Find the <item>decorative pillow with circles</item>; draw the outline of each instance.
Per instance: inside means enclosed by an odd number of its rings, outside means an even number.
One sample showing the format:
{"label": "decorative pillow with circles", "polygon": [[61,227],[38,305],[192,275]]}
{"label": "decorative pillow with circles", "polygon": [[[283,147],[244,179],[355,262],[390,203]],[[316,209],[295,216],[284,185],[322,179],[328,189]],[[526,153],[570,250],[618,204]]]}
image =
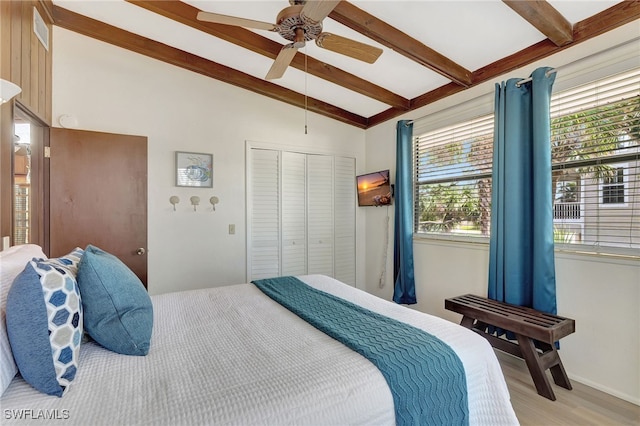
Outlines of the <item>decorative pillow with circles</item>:
{"label": "decorative pillow with circles", "polygon": [[76,278],[79,263],[83,253],[83,249],[77,248],[66,256],[46,260],[42,259],[33,259],[16,278],[8,294],[6,312],[7,330],[13,354],[18,368],[24,379],[36,389],[50,395],[63,396],[77,372],[79,351],[83,330],[83,317],[81,300]]}

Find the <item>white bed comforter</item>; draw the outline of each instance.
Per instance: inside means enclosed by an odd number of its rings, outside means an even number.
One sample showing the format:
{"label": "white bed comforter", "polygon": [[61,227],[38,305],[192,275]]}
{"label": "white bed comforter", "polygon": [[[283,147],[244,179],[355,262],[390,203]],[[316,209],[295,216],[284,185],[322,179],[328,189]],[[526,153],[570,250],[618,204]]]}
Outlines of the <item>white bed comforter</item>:
{"label": "white bed comforter", "polygon": [[[381,373],[366,359],[314,328],[267,297],[251,283],[154,296],[154,330],[149,354],[144,357],[118,355],[92,343],[82,344],[78,372],[67,394],[61,398],[40,394],[17,376],[0,400],[3,424],[45,424],[42,418],[65,419],[54,421],[61,424],[97,425],[164,424],[172,425],[203,424],[270,425],[293,424],[298,425],[395,424],[392,396]],[[491,347],[482,337],[453,323],[388,302],[324,276],[313,275],[299,278],[312,286],[359,304],[366,308],[411,324],[427,331],[448,343],[458,354],[466,370],[471,425],[517,424],[501,369]]]}

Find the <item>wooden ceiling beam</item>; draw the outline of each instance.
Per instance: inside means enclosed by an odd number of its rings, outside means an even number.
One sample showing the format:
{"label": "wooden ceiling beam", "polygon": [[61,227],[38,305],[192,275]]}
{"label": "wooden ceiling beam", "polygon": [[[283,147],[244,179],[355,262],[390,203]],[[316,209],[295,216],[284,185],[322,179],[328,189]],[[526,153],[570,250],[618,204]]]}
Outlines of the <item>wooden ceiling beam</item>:
{"label": "wooden ceiling beam", "polygon": [[[127,0],[128,2],[163,16],[250,50],[275,60],[283,45],[244,28],[208,22],[199,21],[196,16],[200,10],[180,1],[159,1]],[[410,104],[410,100],[361,78],[307,55],[306,71],[313,75],[396,108],[408,110]],[[290,65],[305,72],[305,59],[303,53],[297,53]]]}
{"label": "wooden ceiling beam", "polygon": [[589,17],[577,23],[573,27],[573,34],[575,43],[584,41],[607,32],[620,26],[634,21],[640,19],[640,0],[635,0],[631,1],[625,0],[595,15]]}
{"label": "wooden ceiling beam", "polygon": [[531,0],[527,1],[517,0],[501,0],[508,6],[528,22],[536,28],[557,46],[563,46],[573,41],[573,31],[571,23],[550,4],[546,1],[542,0]]}
{"label": "wooden ceiling beam", "polygon": [[52,22],[53,22],[53,12],[52,14],[53,6],[53,1],[51,0],[38,0],[46,14],[48,19]]}
{"label": "wooden ceiling beam", "polygon": [[422,65],[440,74],[458,84],[465,87],[473,85],[472,73],[468,70],[420,42],[372,15],[343,0],[333,10],[329,15],[330,18],[364,35]]}
{"label": "wooden ceiling beam", "polygon": [[[224,82],[301,108],[305,108],[305,99],[304,95],[277,85],[238,71],[223,65],[121,29],[84,16],[55,5],[53,8],[54,24],[60,27],[119,47],[168,63]],[[307,109],[318,114],[361,128],[366,128],[367,124],[366,118],[313,98],[307,98]]]}
{"label": "wooden ceiling beam", "polygon": [[[624,25],[640,19],[640,0],[634,0],[620,2],[601,12],[575,24],[573,28],[574,41],[559,47],[548,39],[544,40],[477,70],[473,74],[474,85],[497,78],[509,72],[561,51]],[[411,100],[411,110],[420,108],[465,89],[450,83],[434,90],[419,96]],[[369,118],[368,128],[377,125],[406,113],[406,111],[388,109]]]}

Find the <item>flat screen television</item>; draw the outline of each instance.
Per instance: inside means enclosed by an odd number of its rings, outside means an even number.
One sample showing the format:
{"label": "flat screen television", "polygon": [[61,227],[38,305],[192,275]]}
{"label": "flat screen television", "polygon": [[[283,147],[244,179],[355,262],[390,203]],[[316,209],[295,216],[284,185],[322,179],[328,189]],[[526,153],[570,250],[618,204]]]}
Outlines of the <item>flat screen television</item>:
{"label": "flat screen television", "polygon": [[381,171],[360,175],[356,177],[357,183],[358,205],[361,206],[379,206],[390,205],[392,201],[392,188],[389,177],[389,170],[383,170]]}

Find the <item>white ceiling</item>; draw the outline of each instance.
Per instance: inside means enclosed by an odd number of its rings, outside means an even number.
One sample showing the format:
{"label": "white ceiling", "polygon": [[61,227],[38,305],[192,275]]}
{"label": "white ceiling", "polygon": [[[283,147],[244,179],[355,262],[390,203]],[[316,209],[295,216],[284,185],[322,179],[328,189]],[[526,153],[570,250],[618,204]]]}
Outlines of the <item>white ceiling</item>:
{"label": "white ceiling", "polygon": [[[397,28],[472,72],[545,39],[544,35],[500,0],[435,1],[350,0],[355,6]],[[272,63],[271,59],[121,0],[53,0],[55,5],[230,67],[263,80]],[[402,96],[411,99],[449,83],[449,79],[326,17],[323,23],[323,30],[382,48],[384,52],[375,64],[367,64],[321,48],[310,42],[302,51],[315,58],[353,74]],[[387,110],[389,105],[354,92],[289,66],[283,78],[271,82],[323,101],[364,117],[369,117]],[[183,0],[188,4],[201,10],[273,23],[279,11],[290,4],[285,0],[265,0],[259,1]],[[550,0],[550,4],[572,24],[609,8],[619,1],[584,1]],[[275,33],[258,30],[254,32],[283,44],[289,43]]]}

